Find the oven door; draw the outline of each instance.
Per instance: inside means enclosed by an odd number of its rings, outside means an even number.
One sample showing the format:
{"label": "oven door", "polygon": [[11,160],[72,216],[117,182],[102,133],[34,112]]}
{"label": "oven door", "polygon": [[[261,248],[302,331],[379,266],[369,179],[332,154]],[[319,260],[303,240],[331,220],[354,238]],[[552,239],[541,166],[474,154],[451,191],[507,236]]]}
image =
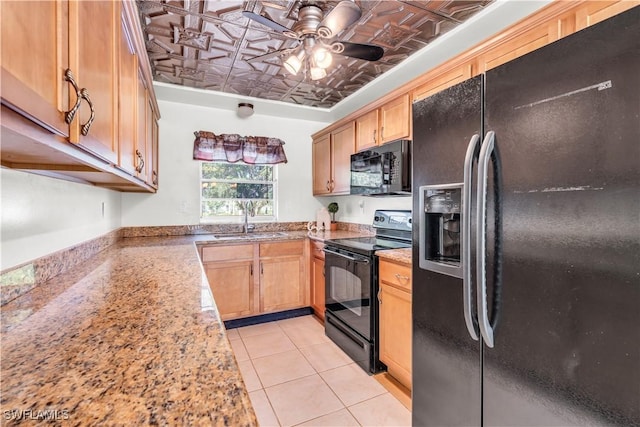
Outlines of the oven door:
{"label": "oven door", "polygon": [[325,249],[325,259],[326,309],[346,325],[355,331],[368,341],[372,341],[373,334],[372,327],[372,295],[373,291],[372,280],[373,262],[367,257],[334,247],[328,246]]}

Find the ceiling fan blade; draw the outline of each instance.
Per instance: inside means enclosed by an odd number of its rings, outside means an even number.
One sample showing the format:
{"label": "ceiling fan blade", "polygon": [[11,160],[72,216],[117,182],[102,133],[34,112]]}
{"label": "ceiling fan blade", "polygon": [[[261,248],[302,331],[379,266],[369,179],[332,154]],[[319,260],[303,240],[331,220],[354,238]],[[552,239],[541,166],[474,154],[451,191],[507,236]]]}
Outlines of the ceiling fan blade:
{"label": "ceiling fan blade", "polygon": [[331,38],[360,19],[362,12],[359,6],[352,1],[344,0],[339,3],[327,14],[319,25],[317,31],[318,35],[323,38]]}
{"label": "ceiling fan blade", "polygon": [[270,52],[269,52],[265,54],[253,57],[246,60],[248,63],[264,61],[273,58],[277,57],[284,56],[295,50],[295,48],[287,48],[278,50]]}
{"label": "ceiling fan blade", "polygon": [[[371,61],[376,61],[382,58],[384,54],[384,50],[381,46],[346,42],[337,42],[332,45],[332,50],[345,56]],[[342,45],[343,49],[341,51],[337,45]]]}
{"label": "ceiling fan blade", "polygon": [[283,33],[285,36],[298,39],[298,37],[292,30],[264,16],[258,14],[251,11],[242,11],[243,16],[250,19],[255,21],[276,31]]}

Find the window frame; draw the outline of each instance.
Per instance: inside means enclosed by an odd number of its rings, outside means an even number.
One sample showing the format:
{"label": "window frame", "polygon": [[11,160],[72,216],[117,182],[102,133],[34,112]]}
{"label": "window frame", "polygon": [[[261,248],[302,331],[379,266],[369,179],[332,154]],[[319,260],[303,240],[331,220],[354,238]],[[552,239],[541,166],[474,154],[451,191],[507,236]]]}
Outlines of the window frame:
{"label": "window frame", "polygon": [[[278,205],[277,201],[278,187],[278,171],[277,164],[270,165],[268,164],[260,164],[256,165],[247,163],[240,161],[227,164],[250,166],[267,166],[272,168],[272,181],[254,181],[250,180],[220,179],[215,180],[209,179],[203,179],[203,163],[224,163],[222,162],[214,162],[200,161],[199,170],[198,188],[199,196],[199,224],[226,223],[231,223],[238,222],[238,218],[241,222],[245,221],[243,215],[237,216],[229,215],[210,217],[203,217],[203,202],[209,200],[216,200],[203,198],[202,186],[203,182],[245,183],[265,184],[269,184],[273,185],[273,215],[269,216],[249,216],[249,222],[253,223],[262,222],[273,222],[277,221]],[[233,200],[243,201],[244,200],[253,200],[249,199],[238,198]],[[230,200],[228,199],[216,199],[219,200]]]}

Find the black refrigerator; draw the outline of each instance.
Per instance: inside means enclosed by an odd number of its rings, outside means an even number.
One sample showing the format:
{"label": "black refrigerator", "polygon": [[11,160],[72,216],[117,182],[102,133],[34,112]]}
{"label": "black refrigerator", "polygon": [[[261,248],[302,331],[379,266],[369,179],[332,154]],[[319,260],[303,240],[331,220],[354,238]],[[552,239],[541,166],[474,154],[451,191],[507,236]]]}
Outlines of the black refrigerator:
{"label": "black refrigerator", "polygon": [[640,425],[640,6],[413,104],[413,393],[413,426],[500,426]]}

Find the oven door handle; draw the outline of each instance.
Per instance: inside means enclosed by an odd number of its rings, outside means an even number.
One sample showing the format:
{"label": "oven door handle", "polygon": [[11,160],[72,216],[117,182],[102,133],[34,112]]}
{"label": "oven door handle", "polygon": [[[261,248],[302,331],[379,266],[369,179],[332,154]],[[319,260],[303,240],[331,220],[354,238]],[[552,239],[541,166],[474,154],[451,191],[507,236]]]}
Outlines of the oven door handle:
{"label": "oven door handle", "polygon": [[357,258],[341,253],[324,248],[324,252],[339,256],[343,258],[357,262],[368,264],[370,261],[368,258],[360,257]]}

